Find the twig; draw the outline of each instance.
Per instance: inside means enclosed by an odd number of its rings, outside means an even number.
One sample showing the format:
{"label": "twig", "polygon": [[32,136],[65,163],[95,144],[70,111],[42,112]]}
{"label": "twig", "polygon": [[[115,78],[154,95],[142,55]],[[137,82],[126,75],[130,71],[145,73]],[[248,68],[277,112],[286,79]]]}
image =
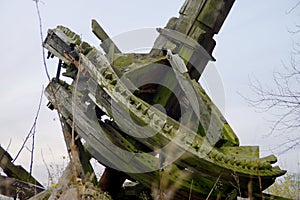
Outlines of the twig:
{"label": "twig", "polygon": [[52,179],[53,179],[50,172],[49,168],[45,160],[43,155],[43,151],[41,149],[41,154],[42,160],[46,168],[48,175],[48,187],[50,185],[49,182],[50,180],[52,185]]}
{"label": "twig", "polygon": [[[240,94],[248,103],[250,105],[256,108],[257,111],[268,112],[273,115],[274,119],[268,120],[273,123],[268,136],[273,134],[280,133],[281,137],[285,133],[293,134],[292,131],[299,130],[300,126],[300,95],[299,88],[297,87],[300,83],[300,64],[298,56],[300,55],[300,49],[295,49],[295,55],[291,56],[290,64],[288,66],[282,61],[283,71],[274,70],[273,74],[273,78],[274,88],[267,87],[255,78],[254,79],[254,83],[250,78],[250,86],[253,92],[257,97],[253,98],[246,97]],[[276,149],[285,148],[281,153],[283,153],[299,145],[299,139],[296,135],[292,135],[293,139],[290,139],[286,142],[285,140],[281,145],[277,145]],[[288,147],[283,147],[286,145]]]}
{"label": "twig", "polygon": [[259,184],[261,195],[262,200],[264,200],[264,198],[262,186],[262,182],[259,172],[259,164],[257,161],[257,169],[256,167],[259,182]]}
{"label": "twig", "polygon": [[6,151],[8,152],[12,142],[12,139],[10,137],[9,144],[7,146]]}
{"label": "twig", "polygon": [[11,144],[11,140],[10,138],[9,143],[6,149],[3,153],[4,154],[0,155],[0,162],[2,160],[5,155],[5,152],[8,152],[9,148]]}
{"label": "twig", "polygon": [[15,158],[13,159],[12,163],[14,163],[19,156],[22,151],[24,148],[27,142],[30,138],[31,136],[33,139],[31,153],[31,162],[30,166],[31,170],[30,169],[30,174],[31,176],[32,168],[33,158],[34,142],[34,136],[36,132],[36,128],[37,122],[39,115],[42,102],[43,92],[44,88],[42,85],[42,90],[39,101],[38,108],[38,109],[35,116],[33,125],[32,126],[23,143]]}
{"label": "twig", "polygon": [[237,184],[237,186],[233,184],[231,185],[234,187],[238,190],[239,194],[239,196],[241,196],[241,192],[239,179],[238,174],[237,176],[234,172],[232,175]]}
{"label": "twig", "polygon": [[293,10],[296,10],[294,9],[300,5],[300,1],[296,1],[298,2],[291,8],[289,8],[291,9],[287,11],[286,14],[290,14]]}
{"label": "twig", "polygon": [[191,184],[189,196],[189,200],[191,200],[192,193],[193,185],[193,180],[192,178]]}
{"label": "twig", "polygon": [[31,153],[30,168],[30,175],[32,174],[33,162],[34,155],[35,139],[36,128],[36,124],[40,110],[42,102],[44,87],[45,86],[42,86],[42,90],[41,92],[40,99],[39,103],[38,110],[37,114],[35,118],[35,122],[34,131],[32,135],[32,144]]}
{"label": "twig", "polygon": [[219,181],[220,177],[221,179],[221,174],[220,174],[214,185],[210,191],[206,199],[207,200],[208,200],[212,193],[214,189]]}
{"label": "twig", "polygon": [[[42,20],[39,7],[39,0],[34,0],[36,7],[37,14],[38,16],[39,24],[39,28],[40,34],[41,44],[43,44],[43,31]],[[42,53],[43,63],[47,78],[48,78],[48,81],[52,80],[51,79],[49,74],[47,65],[46,60],[45,51],[42,45]]]}

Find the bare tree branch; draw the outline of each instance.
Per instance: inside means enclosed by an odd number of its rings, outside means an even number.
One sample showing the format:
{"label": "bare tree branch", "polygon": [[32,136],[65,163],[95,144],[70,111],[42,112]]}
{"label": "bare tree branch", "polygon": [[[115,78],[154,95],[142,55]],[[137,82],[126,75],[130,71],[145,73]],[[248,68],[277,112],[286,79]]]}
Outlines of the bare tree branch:
{"label": "bare tree branch", "polygon": [[271,121],[273,124],[270,131],[269,136],[275,132],[279,133],[282,137],[285,133],[288,137],[287,139],[275,148],[270,150],[279,150],[279,154],[284,153],[289,150],[300,146],[300,137],[296,136],[295,131],[300,130],[300,60],[299,61],[300,53],[300,46],[296,45],[292,54],[288,65],[283,62],[282,63],[283,68],[278,71],[273,71],[273,88],[263,84],[255,78],[250,81],[250,85],[255,97],[248,98],[241,95],[251,106],[255,107],[258,111],[263,112],[267,112],[273,115],[275,120]]}
{"label": "bare tree branch", "polygon": [[286,14],[290,14],[292,12],[300,5],[300,1],[296,1],[298,2],[291,8],[287,11],[286,10]]}
{"label": "bare tree branch", "polygon": [[42,89],[41,93],[40,98],[38,109],[38,110],[37,114],[35,118],[35,123],[34,130],[32,136],[32,141],[31,152],[30,167],[30,174],[32,174],[33,162],[34,156],[35,140],[36,127],[36,123],[38,119],[38,117],[41,107],[43,96],[44,87],[42,85]]}
{"label": "bare tree branch", "polygon": [[[37,14],[39,22],[39,26],[40,34],[41,44],[43,44],[43,38],[44,40],[43,31],[43,27],[42,20],[39,7],[39,0],[34,0],[36,7]],[[42,55],[44,68],[46,75],[48,79],[49,82],[51,80],[50,77],[48,70],[47,64],[46,61],[45,51],[43,47],[42,48]]]}
{"label": "bare tree branch", "polygon": [[37,122],[39,115],[41,107],[43,95],[44,88],[42,85],[42,89],[39,101],[38,107],[34,120],[33,124],[22,145],[18,152],[16,156],[13,160],[14,163],[19,156],[22,151],[26,146],[27,142],[31,137],[32,139],[32,145],[31,150],[29,150],[31,154],[30,169],[30,176],[32,173],[33,160],[34,148],[34,142],[36,130]]}

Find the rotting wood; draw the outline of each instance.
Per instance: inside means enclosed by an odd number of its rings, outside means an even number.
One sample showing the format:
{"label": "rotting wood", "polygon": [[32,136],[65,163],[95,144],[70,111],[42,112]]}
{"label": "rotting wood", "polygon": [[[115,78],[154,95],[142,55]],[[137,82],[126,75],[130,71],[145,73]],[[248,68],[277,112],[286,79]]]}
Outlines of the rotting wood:
{"label": "rotting wood", "polygon": [[[101,163],[107,168],[100,180],[100,187],[114,195],[119,191],[122,184],[127,176],[136,181],[159,196],[168,195],[175,199],[206,199],[208,194],[211,199],[222,198],[229,198],[233,199],[237,197],[237,186],[241,191],[241,195],[247,196],[248,186],[251,182],[254,195],[261,194],[260,190],[269,186],[274,182],[275,178],[285,173],[281,168],[271,166],[276,160],[272,156],[264,158],[251,154],[253,149],[239,146],[237,137],[221,114],[217,110],[213,110],[214,105],[201,87],[193,79],[198,80],[209,60],[213,60],[212,53],[215,46],[214,35],[218,33],[235,0],[187,0],[180,11],[180,18],[172,18],[165,29],[159,29],[160,35],[157,39],[149,56],[155,63],[177,68],[165,54],[167,50],[171,51],[171,58],[175,53],[182,65],[179,78],[172,80],[159,70],[154,74],[162,76],[163,83],[172,82],[169,91],[164,87],[153,84],[147,87],[147,91],[155,91],[146,95],[138,95],[142,90],[129,88],[127,84],[121,83],[120,79],[122,75],[129,77],[138,69],[141,71],[151,64],[139,62],[140,58],[135,57],[136,64],[130,57],[134,54],[123,55],[96,20],[92,20],[92,30],[101,41],[106,55],[82,41],[80,37],[65,27],[59,26],[55,29],[49,30],[48,35],[43,45],[54,55],[64,62],[67,72],[81,71],[86,81],[83,86],[74,89],[76,84],[69,85],[58,80],[51,82],[52,92],[46,89],[46,94],[49,100],[53,102],[56,97],[61,107],[60,114],[66,119],[63,123],[66,142],[67,147],[73,160],[69,165],[64,175],[65,178],[59,181],[59,186],[51,195],[50,199],[54,199],[66,190],[65,196],[79,194],[79,189],[68,188],[74,177],[71,173],[73,167],[81,186],[89,167],[90,154],[85,154],[80,138],[85,140],[87,150]],[[190,96],[194,89],[197,98],[203,98],[200,114],[204,121],[200,120],[200,128],[193,125],[194,121],[181,127],[179,123],[180,117],[190,117],[194,114],[181,116],[179,102],[187,100],[183,96]],[[217,125],[209,123],[210,116],[214,117],[217,123],[222,128],[215,128],[212,132],[223,137],[215,144],[209,141],[216,138],[208,138],[209,133],[204,128]],[[70,141],[71,126],[80,140],[75,146]],[[167,115],[150,105],[160,103],[167,111]],[[138,136],[146,136],[153,131],[157,134],[152,137],[135,137],[128,133],[134,133]],[[176,160],[170,161],[181,148],[185,150]],[[145,153],[141,156],[127,156],[126,152]],[[117,68],[113,67],[115,55],[120,59]],[[102,122],[101,115],[108,115],[113,121],[107,120]],[[150,128],[141,130],[135,127],[135,123]],[[164,150],[156,151],[171,142],[175,143]],[[89,109],[94,110],[96,116],[89,116]],[[146,169],[147,172],[135,173],[136,169]],[[148,78],[149,74],[141,73],[141,79]],[[70,77],[76,80],[77,73],[71,73]],[[119,167],[125,173],[120,173],[114,169]],[[76,97],[76,112],[72,112]],[[187,68],[188,75],[181,77]],[[173,92],[179,92],[176,100]],[[130,111],[130,117],[126,116],[126,111]],[[186,90],[188,84],[192,88]],[[190,104],[185,102],[186,108]],[[235,149],[229,152],[229,148]],[[236,152],[242,152],[241,156]]]}
{"label": "rotting wood", "polygon": [[74,176],[72,163],[69,163],[64,171],[62,176],[59,178],[58,182],[54,188],[52,189],[50,197],[49,196],[48,200],[56,200],[58,196],[59,197],[62,192],[63,191],[67,189],[72,182],[74,183]]}
{"label": "rotting wood", "polygon": [[[73,145],[72,139],[71,132],[72,134],[72,129],[71,124],[68,124],[66,119],[63,117],[61,117],[62,123],[63,125],[62,130],[63,128],[63,133],[66,145],[68,151],[71,156],[71,161],[73,165],[73,170],[77,173],[74,173],[78,176],[73,178],[81,178],[84,183],[88,177],[89,178],[90,176],[94,176],[94,171],[90,163],[91,156],[85,149],[80,139],[77,135],[76,131],[74,131],[75,133],[75,137],[74,135],[75,140]],[[97,181],[95,177],[93,179],[93,183],[97,185]]]}
{"label": "rotting wood", "polygon": [[[212,53],[216,43],[214,39],[213,40],[214,35],[218,33],[228,14],[235,0],[222,0],[218,1],[212,0],[186,0],[180,11],[180,16],[175,19],[171,19],[165,29],[160,30],[160,35],[156,40],[153,48],[151,52],[152,55],[162,54],[162,50],[170,49],[174,53],[178,53],[186,62],[190,77],[198,81],[206,66],[209,60],[214,60]],[[179,102],[175,100],[177,98],[169,92],[166,92],[162,87],[157,93],[155,99],[157,99],[156,103],[163,103],[166,110],[175,119],[180,119],[180,113]],[[191,46],[189,41],[193,41],[199,45],[205,51],[200,51],[195,46]],[[177,88],[177,83],[175,82],[171,89],[176,93]],[[160,100],[158,99],[164,99],[164,103]],[[169,77],[165,77],[167,80]]]}
{"label": "rotting wood", "polygon": [[14,178],[7,177],[0,175],[0,194],[4,195],[8,197],[17,198],[21,200],[25,200],[45,190],[44,189],[44,188],[39,186],[22,181],[18,180]]}
{"label": "rotting wood", "polygon": [[13,160],[10,154],[0,146],[0,166],[5,174],[9,177],[13,178],[26,182],[42,187],[42,185],[21,166],[18,166],[11,162]]}
{"label": "rotting wood", "polygon": [[[88,126],[90,118],[84,117],[85,113],[85,112],[80,105],[77,105],[77,111],[78,111],[76,116],[78,128],[79,127],[86,129],[86,131],[84,131],[79,135],[83,136],[86,141],[86,142],[95,147],[99,149],[95,152],[97,152],[101,154],[105,157],[109,159],[110,158],[114,160],[118,160],[123,157],[114,159],[109,155],[108,151],[103,151],[103,145],[107,145],[108,143],[104,141],[105,137],[105,135],[102,139],[98,138],[102,135],[100,134],[96,134],[97,135],[94,134],[95,139],[97,138],[97,140],[90,140],[92,138],[86,137],[88,138],[85,138],[83,133],[86,133],[88,130],[88,133],[93,133],[93,129],[95,130],[95,134],[97,131],[102,129],[97,124],[91,125],[93,126],[89,125]],[[71,96],[71,92],[69,95],[66,89],[65,93],[64,91],[64,87],[60,86],[60,90],[56,85],[54,85],[56,89],[57,93],[56,95],[60,103],[62,104],[61,107],[65,107],[65,113],[67,113],[71,114],[72,109],[72,105],[70,101],[63,101],[63,99],[70,99],[65,97]],[[206,166],[207,170],[210,170],[210,168],[210,166],[213,171],[218,169],[213,164],[209,164],[209,167],[207,169],[208,164],[204,162],[205,163],[201,162],[201,159],[197,161],[197,158],[191,159],[193,156],[193,154],[191,154],[186,156],[186,157],[189,161],[185,162],[182,159],[182,164],[183,168],[188,167],[192,164],[193,165],[197,164],[197,168],[193,169],[194,170],[201,169],[201,165]],[[203,161],[207,159],[214,158],[214,157],[218,159],[223,160],[223,158],[218,158],[218,152],[214,151],[207,158],[203,157]],[[137,180],[144,181],[151,180],[151,178],[146,176],[145,178],[144,178],[141,173],[139,176],[135,177]],[[208,176],[204,174],[208,173],[209,172],[207,171],[203,171],[199,177],[204,176]],[[224,176],[224,180],[230,180],[230,171],[228,171],[229,177]],[[103,141],[102,146],[100,143],[98,144],[95,143],[97,141]],[[187,190],[190,186],[187,182],[186,186]],[[253,175],[255,175],[257,170],[253,170]],[[208,184],[207,180],[203,181],[206,185]],[[195,190],[199,187],[195,186],[194,186],[193,190]],[[223,157],[226,161],[231,159]],[[149,143],[149,147],[150,146],[154,143]],[[212,176],[207,179],[211,179],[214,177]],[[108,150],[112,148],[114,147],[108,147]],[[201,181],[196,181],[197,183],[201,183]],[[116,155],[119,155],[115,150]],[[98,157],[99,160],[103,160],[103,158],[101,159]],[[185,163],[189,163],[187,165],[183,164]],[[78,103],[81,100],[77,100]],[[156,177],[152,175],[152,178]],[[172,177],[173,176],[168,177],[171,179]],[[100,100],[99,97],[98,95],[98,100]],[[99,148],[102,147],[101,151]],[[124,168],[124,170],[126,165],[125,163]],[[214,182],[210,183],[213,185]],[[96,144],[94,146],[93,143],[94,143]],[[230,169],[233,167],[229,167]],[[241,182],[245,182],[243,181],[241,180]],[[105,101],[105,99],[102,100]],[[228,184],[231,185],[231,183]],[[223,184],[225,183],[224,181]],[[148,183],[143,183],[146,184]]]}
{"label": "rotting wood", "polygon": [[123,183],[125,182],[126,178],[127,177],[125,173],[121,172],[111,168],[107,167],[101,177],[100,182],[99,180],[99,185],[102,191],[105,191],[109,193],[112,197],[116,197],[116,196],[122,187]]}
{"label": "rotting wood", "polygon": [[113,53],[121,53],[121,52],[114,42],[112,40],[107,34],[101,26],[97,21],[93,19],[92,22],[92,31],[97,37],[101,42],[102,40],[101,46],[106,53],[108,54],[110,50],[110,48],[113,48]]}
{"label": "rotting wood", "polygon": [[[98,50],[84,45],[87,50],[71,52],[66,55],[59,54],[61,47],[69,43],[70,30],[64,27],[59,27],[50,32],[46,47],[50,46],[49,50],[53,51],[66,59],[74,60],[79,59],[80,63],[72,63],[79,66],[84,72],[85,79],[87,80],[79,90],[74,89],[74,85],[70,85],[60,82],[52,82],[51,86],[55,88],[55,95],[62,109],[63,116],[70,119],[67,123],[71,125],[75,119],[76,130],[79,136],[83,138],[90,147],[89,150],[94,157],[108,167],[119,167],[134,179],[151,188],[153,183],[160,179],[159,172],[154,166],[164,166],[160,159],[162,157],[167,158],[172,156],[174,151],[178,149],[185,149],[184,154],[172,164],[172,168],[176,173],[180,169],[187,169],[192,172],[193,176],[186,180],[181,180],[179,188],[180,193],[175,195],[185,195],[190,192],[191,180],[193,181],[193,194],[209,194],[218,181],[223,185],[211,194],[215,197],[219,195],[226,197],[228,191],[231,191],[236,183],[233,174],[240,177],[241,191],[247,192],[247,183],[252,180],[257,193],[258,185],[257,173],[259,169],[259,177],[264,180],[263,188],[267,187],[273,183],[273,177],[282,175],[284,171],[272,167],[273,159],[267,159],[255,158],[246,160],[241,156],[228,152],[224,152],[218,148],[226,145],[234,147],[239,145],[234,136],[227,136],[236,143],[221,143],[217,146],[212,146],[203,135],[199,135],[189,128],[184,126],[178,131],[179,122],[153,108],[146,102],[134,95],[134,91],[129,90],[126,85],[120,82],[119,77],[105,55]],[[125,134],[120,133],[116,138],[125,137],[126,133],[130,131],[135,133],[148,135],[152,131],[156,132],[156,137],[134,138],[151,150],[159,148],[172,141],[175,142],[174,147],[166,151],[160,151],[159,160],[155,158],[155,153],[152,157],[142,158],[128,156],[119,149],[113,148],[117,145],[132,152],[137,152],[131,146],[129,140],[123,140],[124,146],[113,139],[112,132],[109,128],[109,122],[101,122],[99,116],[91,117],[87,115],[89,106],[93,104],[92,110],[97,108],[113,118]],[[183,82],[189,83],[198,97],[204,98],[202,110],[212,110],[213,104],[200,86],[192,81],[184,81],[185,78],[180,78],[182,89],[185,91]],[[226,131],[230,131],[230,126],[222,119],[222,115],[214,111],[215,118],[224,126],[225,130],[216,130],[222,134]],[[134,174],[129,172],[136,167],[145,169],[149,167],[153,169],[153,173]],[[149,129],[137,130],[131,118],[143,125],[150,125]],[[53,102],[54,96],[46,88],[46,94],[49,100]],[[171,183],[178,180],[175,174],[168,174]],[[73,113],[73,97],[77,98],[76,113]],[[57,37],[62,37],[57,43],[52,39]],[[129,111],[131,115],[129,119],[124,111]],[[130,165],[131,169],[127,167],[131,161],[137,166]],[[75,49],[80,49],[84,46],[75,46]],[[202,117],[209,119],[202,111]],[[165,64],[169,64],[165,57]],[[67,42],[61,45],[60,41]],[[174,140],[175,135],[180,137]],[[61,32],[66,33],[62,36]],[[206,123],[199,121],[204,125]]]}

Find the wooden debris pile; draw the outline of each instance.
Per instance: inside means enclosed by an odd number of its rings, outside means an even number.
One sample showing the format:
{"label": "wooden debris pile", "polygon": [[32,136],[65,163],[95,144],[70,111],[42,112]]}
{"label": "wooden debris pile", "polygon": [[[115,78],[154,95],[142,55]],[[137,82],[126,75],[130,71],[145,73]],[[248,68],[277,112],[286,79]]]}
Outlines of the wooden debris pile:
{"label": "wooden debris pile", "polygon": [[[171,18],[166,27],[158,30],[160,34],[156,40],[152,49],[148,54],[130,53],[123,53],[95,20],[92,20],[92,30],[101,42],[102,51],[85,42],[74,31],[62,26],[49,30],[43,45],[49,52],[49,57],[57,57],[59,61],[57,74],[46,88],[45,93],[49,101],[48,107],[58,111],[66,144],[71,161],[64,174],[60,179],[57,187],[48,189],[43,192],[44,188],[21,168],[22,177],[13,177],[18,174],[13,166],[8,167],[11,159],[5,150],[1,154],[1,166],[8,177],[7,181],[15,180],[20,184],[16,179],[26,181],[28,191],[24,197],[14,189],[9,191],[0,188],[2,194],[9,196],[18,196],[25,199],[39,192],[32,199],[112,199],[235,199],[239,196],[255,198],[278,198],[263,193],[264,190],[274,183],[275,179],[286,172],[273,165],[277,162],[275,155],[260,159],[258,147],[240,146],[238,138],[221,113],[198,83],[200,77],[208,62],[215,60],[212,55],[215,44],[213,36],[218,33],[235,0],[186,0],[177,18]],[[95,179],[93,169],[90,163],[90,158],[95,158],[106,168],[99,181]],[[69,84],[60,79],[61,69],[64,69],[63,76],[71,78],[73,83]]]}

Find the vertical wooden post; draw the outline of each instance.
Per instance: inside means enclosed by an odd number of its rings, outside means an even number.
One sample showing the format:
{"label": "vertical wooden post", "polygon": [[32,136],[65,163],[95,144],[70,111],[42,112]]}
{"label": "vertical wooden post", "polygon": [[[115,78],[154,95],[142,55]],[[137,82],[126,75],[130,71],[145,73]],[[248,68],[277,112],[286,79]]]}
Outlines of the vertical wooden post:
{"label": "vertical wooden post", "polygon": [[124,173],[111,168],[109,168],[107,167],[104,172],[100,179],[99,183],[101,190],[107,192],[113,197],[119,192],[122,186],[126,179],[126,177]]}

